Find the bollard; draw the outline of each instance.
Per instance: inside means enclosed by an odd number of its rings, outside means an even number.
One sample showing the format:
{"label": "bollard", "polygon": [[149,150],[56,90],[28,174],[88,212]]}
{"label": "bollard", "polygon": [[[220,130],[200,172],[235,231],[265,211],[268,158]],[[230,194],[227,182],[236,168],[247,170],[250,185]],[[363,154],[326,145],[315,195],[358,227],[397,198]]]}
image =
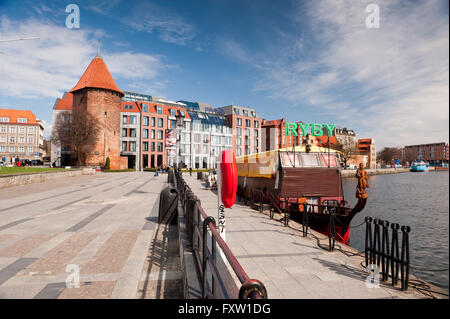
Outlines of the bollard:
{"label": "bollard", "polygon": [[165,223],[169,222],[174,213],[177,209],[178,199],[178,192],[175,188],[168,186],[161,191],[160,196],[159,209],[158,216],[158,220],[161,224],[163,222]]}
{"label": "bollard", "polygon": [[208,224],[211,222],[214,226],[216,225],[215,220],[212,216],[208,216],[208,217],[204,219],[203,223],[202,242],[203,246],[202,253],[202,285],[202,295],[203,299],[207,299],[208,295],[207,286],[207,258],[208,260],[207,253],[207,242]]}
{"label": "bollard", "polygon": [[307,203],[303,203],[303,212],[302,225],[303,237],[307,237],[308,231],[308,208]]}
{"label": "bollard", "polygon": [[329,216],[329,239],[329,251],[333,251],[335,246],[335,210],[333,207],[330,211]]}

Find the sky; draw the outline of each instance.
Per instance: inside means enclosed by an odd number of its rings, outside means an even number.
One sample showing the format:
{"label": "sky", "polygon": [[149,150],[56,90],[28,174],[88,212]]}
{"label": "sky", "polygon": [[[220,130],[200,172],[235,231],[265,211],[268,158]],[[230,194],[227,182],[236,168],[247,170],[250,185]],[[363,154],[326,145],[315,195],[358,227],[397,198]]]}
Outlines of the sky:
{"label": "sky", "polygon": [[[261,118],[316,123],[328,123],[354,130],[359,138],[375,138],[378,148],[449,141],[449,9],[447,0],[402,1],[396,0],[296,0],[136,1],[114,0],[80,1],[22,1],[0,0],[0,40],[38,36],[38,40],[0,42],[0,108],[29,109],[44,122],[46,137],[51,133],[51,112],[56,99],[72,89],[97,52],[97,41],[101,40],[101,55],[120,89],[176,100],[199,101],[218,107],[232,104],[253,107]],[[66,6],[75,3],[80,10],[80,27],[71,29],[66,27]],[[379,9],[379,28],[369,28],[366,22],[375,12],[366,8],[375,3]]]}

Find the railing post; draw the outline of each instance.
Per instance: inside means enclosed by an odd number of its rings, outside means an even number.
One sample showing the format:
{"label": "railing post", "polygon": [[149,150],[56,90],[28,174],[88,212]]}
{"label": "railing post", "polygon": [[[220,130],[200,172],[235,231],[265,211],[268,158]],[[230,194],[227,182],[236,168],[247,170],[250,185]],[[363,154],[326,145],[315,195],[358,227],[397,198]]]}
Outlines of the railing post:
{"label": "railing post", "polygon": [[368,267],[372,260],[372,232],[371,234],[372,226],[372,218],[366,215],[365,219],[366,225],[365,244],[365,259],[366,267]]}
{"label": "railing post", "polygon": [[288,226],[288,222],[289,206],[289,200],[287,199],[285,199],[284,216],[284,226]]}
{"label": "railing post", "polygon": [[207,276],[207,271],[208,255],[207,251],[208,247],[207,239],[208,229],[208,224],[211,223],[215,226],[215,219],[211,216],[209,216],[204,219],[203,224],[202,242],[203,246],[202,253],[202,286],[202,295],[203,299],[207,299],[208,297]]}
{"label": "railing post", "polygon": [[382,232],[383,232],[382,239],[382,278],[383,282],[387,280],[388,279],[389,267],[390,260],[389,255],[389,233],[388,228],[390,223],[386,220],[381,223],[383,229]]}
{"label": "railing post", "polygon": [[403,226],[401,227],[402,235],[402,242],[401,263],[401,283],[402,291],[406,291],[408,287],[409,277],[409,237],[410,227],[408,226]]}
{"label": "railing post", "polygon": [[335,209],[331,208],[333,209],[330,209],[329,220],[329,251],[333,251],[334,250],[335,242]]}
{"label": "railing post", "polygon": [[249,299],[250,295],[254,292],[257,292],[262,299],[267,299],[267,291],[265,287],[259,280],[253,279],[249,279],[243,283],[239,291],[239,299]]}
{"label": "railing post", "polygon": [[[399,253],[398,234],[399,224],[396,223],[392,223],[391,226],[392,231],[391,252],[391,263],[392,281],[392,285],[394,286],[396,285],[398,281],[399,265],[398,260],[399,262]],[[395,269],[394,266],[394,262],[395,264]]]}
{"label": "railing post", "polygon": [[259,209],[260,213],[263,213],[263,193],[261,190],[260,195],[260,205]]}
{"label": "railing post", "polygon": [[381,251],[380,227],[381,220],[379,219],[375,219],[374,222],[375,227],[374,232],[374,250],[375,256],[374,263],[375,261],[378,268],[379,270],[380,268],[380,257]]}
{"label": "railing post", "polygon": [[308,231],[308,226],[309,228],[308,221],[308,207],[307,203],[303,203],[303,212],[302,225],[303,237],[307,237]]}

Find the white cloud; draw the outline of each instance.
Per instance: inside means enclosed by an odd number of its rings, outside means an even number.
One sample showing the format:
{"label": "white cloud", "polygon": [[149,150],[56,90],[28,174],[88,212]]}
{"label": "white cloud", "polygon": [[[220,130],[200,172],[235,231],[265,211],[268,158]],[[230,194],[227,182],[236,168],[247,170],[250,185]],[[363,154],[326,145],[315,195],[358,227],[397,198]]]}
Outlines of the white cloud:
{"label": "white cloud", "polygon": [[123,23],[132,27],[139,31],[153,34],[153,33],[157,34],[160,39],[166,42],[184,46],[193,41],[197,34],[197,30],[193,24],[187,22],[179,15],[161,6],[148,2],[144,2],[138,4],[134,9],[132,15],[121,18]]}
{"label": "white cloud", "polygon": [[[0,43],[0,51],[5,53],[0,55],[0,95],[25,98],[60,97],[64,91],[70,90],[75,85],[90,62],[96,54],[98,35],[104,32],[100,30],[91,30],[84,28],[75,30],[71,30],[64,27],[36,20],[13,21],[2,15],[0,25],[0,33],[3,39],[8,39],[21,37],[38,36],[41,40],[35,40]],[[116,81],[121,78],[128,79],[151,80],[155,78],[160,70],[165,67],[160,56],[134,52],[129,50],[120,52],[109,52],[103,50],[102,54],[109,69]]]}
{"label": "white cloud", "polygon": [[[380,29],[369,29],[364,25],[367,14],[365,8],[371,1],[324,0],[310,2],[300,7],[307,15],[293,13],[292,17],[299,23],[299,33],[291,37],[291,43],[298,45],[300,38],[302,45],[301,53],[293,47],[285,49],[265,71],[263,79],[256,85],[256,89],[268,92],[273,99],[284,100],[293,105],[309,105],[328,112],[348,127],[357,128],[357,133],[362,137],[373,137],[377,139],[378,147],[448,140],[449,66],[449,45],[448,14],[442,11],[443,1],[427,1],[415,3],[407,3],[403,1],[377,1],[380,7]],[[305,53],[308,41],[316,44]]]}

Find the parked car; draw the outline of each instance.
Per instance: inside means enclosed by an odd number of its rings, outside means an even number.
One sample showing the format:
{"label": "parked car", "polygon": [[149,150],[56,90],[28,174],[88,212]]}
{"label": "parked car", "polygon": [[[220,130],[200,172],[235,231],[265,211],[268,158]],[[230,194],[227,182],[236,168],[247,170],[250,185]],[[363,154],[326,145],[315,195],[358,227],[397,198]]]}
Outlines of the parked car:
{"label": "parked car", "polygon": [[347,169],[357,169],[357,166],[354,164],[349,164],[344,168]]}
{"label": "parked car", "polygon": [[43,162],[40,160],[31,160],[31,164],[34,165],[43,165]]}

